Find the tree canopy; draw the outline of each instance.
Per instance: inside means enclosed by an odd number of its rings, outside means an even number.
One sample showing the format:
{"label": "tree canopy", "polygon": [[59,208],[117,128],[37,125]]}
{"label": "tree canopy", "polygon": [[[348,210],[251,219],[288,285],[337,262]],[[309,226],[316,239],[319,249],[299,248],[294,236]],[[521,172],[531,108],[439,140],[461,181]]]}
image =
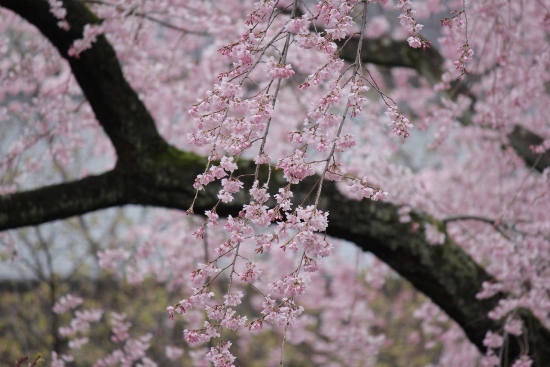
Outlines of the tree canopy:
{"label": "tree canopy", "polygon": [[[26,126],[20,136],[4,136],[2,195],[0,199],[0,227],[9,238],[15,230],[111,208],[132,205],[167,208],[207,218],[193,229],[198,244],[206,231],[222,231],[211,254],[197,264],[193,258],[180,270],[191,274],[181,301],[171,300],[171,313],[205,308],[209,325],[186,330],[186,342],[210,342],[209,358],[214,365],[229,366],[233,362],[223,330],[256,330],[267,324],[300,328],[301,295],[323,285],[309,278],[333,247],[330,238],[349,241],[391,267],[455,321],[479,353],[471,352],[470,362],[485,366],[544,366],[550,359],[549,234],[549,129],[550,9],[541,1],[396,1],[257,1],[229,2],[163,1],[0,0],[2,30],[7,40],[2,47],[2,119]],[[241,282],[265,297],[256,319],[231,314],[242,298],[231,292],[232,281]],[[227,300],[209,301],[212,281],[225,271],[229,286],[215,294]],[[76,150],[99,159],[101,170],[74,165]],[[285,265],[278,274],[275,251],[293,254],[294,270]],[[116,251],[98,251],[103,265],[120,260]],[[53,164],[67,173],[48,182],[44,177]],[[41,142],[47,142],[46,154],[37,157]],[[262,282],[262,272],[273,277],[272,283]],[[169,244],[183,252],[188,243]],[[144,279],[155,272],[143,270]]]}

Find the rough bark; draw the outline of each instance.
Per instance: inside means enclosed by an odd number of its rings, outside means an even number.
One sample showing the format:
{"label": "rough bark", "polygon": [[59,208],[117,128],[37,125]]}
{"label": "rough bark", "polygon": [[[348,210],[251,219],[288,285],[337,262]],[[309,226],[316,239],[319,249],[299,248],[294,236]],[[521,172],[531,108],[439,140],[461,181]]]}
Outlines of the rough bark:
{"label": "rough bark", "polygon": [[51,14],[48,2],[41,0],[1,0],[0,6],[10,9],[31,23],[56,47],[60,54],[69,62],[72,72],[91,106],[96,117],[116,149],[120,164],[127,169],[132,169],[137,157],[166,144],[157,131],[155,123],[149,112],[124,77],[115,52],[104,36],[99,36],[93,46],[83,52],[77,57],[68,57],[68,51],[74,41],[82,38],[85,24],[96,24],[100,21],[81,1],[64,1],[64,6],[67,11],[66,21],[70,24],[70,29],[66,31],[57,26],[58,20]]}
{"label": "rough bark", "polygon": [[[67,57],[67,51],[74,39],[80,38],[85,24],[99,21],[79,0],[63,0],[71,30],[67,32],[57,27],[57,20],[50,14],[47,2],[40,0],[0,0],[0,5],[14,11],[33,24],[56,46],[62,56],[68,59],[71,67],[99,122],[115,146],[118,156],[116,169],[98,176],[92,176],[76,181],[0,197],[0,230],[38,224],[115,206],[135,204],[174,208],[184,210],[188,209],[194,196],[192,185],[195,176],[204,169],[205,159],[169,146],[158,134],[152,117],[124,78],[114,51],[105,38],[101,37],[77,59]],[[323,209],[330,212],[329,235],[352,241],[366,251],[370,251],[388,264],[429,297],[463,328],[467,336],[480,350],[484,350],[482,341],[487,330],[497,330],[502,324],[488,318],[487,313],[507,294],[498,294],[487,300],[476,300],[475,295],[481,288],[482,282],[492,278],[456,244],[449,240],[442,246],[432,246],[426,240],[423,230],[424,216],[420,213],[413,214],[413,219],[421,225],[416,231],[410,224],[399,223],[398,207],[393,204],[367,201],[357,202],[342,195],[333,183],[325,183],[322,198]],[[528,351],[535,361],[535,366],[543,367],[550,358],[550,334],[533,315],[526,311],[521,315],[529,329],[527,337]],[[421,57],[380,51],[383,47],[370,52],[385,54],[377,62],[391,66],[403,66],[426,70],[424,65],[437,61],[437,55],[432,55],[433,59],[423,62]],[[195,207],[198,213],[211,208],[216,201],[214,190],[200,195]],[[237,199],[235,203],[218,207],[218,214],[237,214],[245,200]],[[518,355],[522,347],[519,340],[510,339],[507,354],[509,362]],[[313,176],[297,189],[298,195],[305,197],[318,178]],[[524,134],[524,140],[531,144],[534,138]],[[401,64],[391,62],[389,58],[400,59]],[[240,172],[251,168],[243,167]]]}
{"label": "rough bark", "polygon": [[[327,234],[353,242],[364,250],[372,253],[391,267],[426,295],[460,325],[471,342],[475,344],[480,351],[484,352],[483,340],[488,330],[497,331],[502,328],[502,322],[490,319],[487,315],[507,294],[500,293],[489,299],[479,300],[474,296],[480,291],[482,282],[494,280],[491,276],[455,243],[448,238],[443,245],[432,245],[427,241],[423,231],[424,217],[423,213],[412,213],[413,222],[420,223],[420,228],[415,230],[411,223],[399,223],[398,208],[391,204],[372,202],[359,202],[348,199],[339,192],[334,185],[324,185],[323,207],[330,212],[330,221]],[[527,336],[529,352],[535,362],[534,366],[545,366],[550,357],[550,332],[529,311],[523,310],[520,317],[531,327]],[[510,338],[505,358],[509,361],[513,361],[525,347],[524,341],[517,338]]]}
{"label": "rough bark", "polygon": [[126,185],[118,173],[111,171],[98,176],[90,176],[78,181],[43,187],[36,190],[21,192],[0,197],[0,224],[1,230],[20,227],[28,225],[36,225],[85,213],[128,203],[125,193]]}

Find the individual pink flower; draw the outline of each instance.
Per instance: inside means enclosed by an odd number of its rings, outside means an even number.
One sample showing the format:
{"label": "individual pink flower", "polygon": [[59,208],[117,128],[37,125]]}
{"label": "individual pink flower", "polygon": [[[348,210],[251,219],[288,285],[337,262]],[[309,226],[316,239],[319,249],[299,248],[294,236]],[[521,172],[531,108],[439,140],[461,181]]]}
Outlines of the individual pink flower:
{"label": "individual pink flower", "polygon": [[444,26],[451,28],[452,26],[452,18],[445,18],[441,20],[441,25]]}
{"label": "individual pink flower", "polygon": [[344,16],[337,21],[335,28],[331,29],[326,29],[326,33],[329,35],[331,40],[337,40],[345,38],[350,30],[351,30],[354,24],[350,16]]}
{"label": "individual pink flower", "polygon": [[294,327],[295,323],[297,319],[303,312],[304,308],[301,306],[297,306],[292,299],[284,298],[282,301],[284,305],[277,308],[265,308],[261,313],[265,315],[264,319],[268,322],[275,325],[282,326],[287,326]]}
{"label": "individual pink flower", "polygon": [[245,326],[247,320],[247,316],[242,316],[236,315],[236,311],[235,311],[230,308],[228,308],[225,315],[224,319],[221,321],[220,325],[226,327],[231,330],[235,331]]}
{"label": "individual pink flower", "polygon": [[347,134],[345,135],[337,138],[335,142],[336,144],[335,151],[338,152],[343,152],[356,145],[355,137],[353,135]]}
{"label": "individual pink flower", "polygon": [[357,180],[353,180],[349,186],[347,188],[348,193],[354,198],[358,200],[360,200],[363,198],[369,198],[374,194],[374,190],[370,187],[363,185],[361,181]]}
{"label": "individual pink flower", "polygon": [[228,191],[224,190],[220,190],[217,196],[223,203],[228,203],[232,201],[233,201],[234,197]]}
{"label": "individual pink flower", "polygon": [[371,196],[371,200],[374,201],[387,200],[389,194],[388,193],[388,192],[380,190],[378,190],[374,192],[375,193]]}
{"label": "individual pink flower", "polygon": [[305,15],[300,18],[297,18],[289,20],[283,29],[287,32],[297,34],[301,32],[302,31],[307,31],[310,22],[307,20],[307,16]]}
{"label": "individual pink flower", "polygon": [[61,20],[65,19],[66,14],[67,12],[65,8],[63,8],[63,2],[58,0],[48,0],[50,7],[50,11],[57,19]]}
{"label": "individual pink flower", "polygon": [[308,257],[305,257],[304,262],[302,266],[302,269],[306,272],[315,272],[319,270],[319,263],[315,260]]}
{"label": "individual pink flower", "polygon": [[334,181],[341,181],[344,176],[345,176],[346,172],[346,171],[343,167],[343,165],[339,163],[338,164],[332,163],[328,168],[327,172],[325,173],[325,177],[327,180]]}
{"label": "individual pink flower", "polygon": [[318,44],[317,48],[325,53],[330,55],[334,54],[338,47],[337,46],[335,42],[329,41],[323,38],[323,41]]}
{"label": "individual pink flower", "polygon": [[267,74],[269,78],[274,79],[288,79],[292,77],[294,73],[290,64],[286,64],[286,65],[274,62],[273,57],[271,57],[267,64]]}
{"label": "individual pink flower", "polygon": [[269,284],[268,288],[275,292],[280,294],[284,294],[290,296],[296,296],[304,294],[307,290],[311,281],[310,276],[296,275],[288,275],[283,279]]}
{"label": "individual pink flower", "polygon": [[251,187],[250,194],[251,196],[254,200],[255,201],[259,203],[264,203],[268,200],[270,196],[271,195],[267,193],[267,186],[265,186],[265,185],[261,188],[258,187],[259,183],[258,181],[255,181],[252,188]]}
{"label": "individual pink flower", "polygon": [[250,323],[248,327],[249,331],[254,332],[262,330],[263,326],[263,322],[260,320],[255,320]]}
{"label": "individual pink flower", "polygon": [[229,342],[222,342],[217,346],[211,348],[206,357],[214,364],[214,367],[234,367],[233,362],[236,358],[231,353],[229,350],[232,344],[228,341]]}
{"label": "individual pink flower", "polygon": [[220,163],[220,167],[226,171],[231,172],[235,171],[238,167],[236,163],[233,161],[233,157],[228,157],[224,156],[223,158],[222,156]]}
{"label": "individual pink flower", "polygon": [[512,335],[518,336],[522,334],[523,330],[523,321],[520,319],[509,317],[506,321],[504,328],[504,330],[508,333]]}
{"label": "individual pink flower", "polygon": [[205,173],[207,174],[199,174],[196,178],[193,187],[198,190],[203,190],[205,186],[214,181],[215,177],[211,174]]}
{"label": "individual pink flower", "polygon": [[324,212],[315,208],[314,206],[310,205],[305,208],[300,206],[296,209],[297,219],[305,223],[307,227],[315,231],[321,232],[325,231],[328,225],[328,212]]}
{"label": "individual pink flower", "polygon": [[418,48],[422,47],[422,43],[420,38],[414,36],[410,36],[407,40],[410,46],[410,47],[414,48]]}
{"label": "individual pink flower", "polygon": [[341,116],[333,115],[335,114],[324,114],[320,117],[318,118],[317,122],[321,127],[326,128],[337,126],[340,120],[341,120]]}
{"label": "individual pink flower", "polygon": [[221,305],[216,305],[212,307],[207,305],[205,309],[207,316],[210,320],[219,320],[223,319],[225,311],[225,307]]}
{"label": "individual pink flower", "polygon": [[271,234],[261,234],[263,235],[258,235],[254,237],[255,245],[255,252],[261,254],[265,252],[269,252],[271,250],[273,235]]}
{"label": "individual pink flower", "polygon": [[503,337],[499,334],[488,331],[483,341],[483,345],[490,348],[499,348],[502,346],[503,342]]}
{"label": "individual pink flower", "polygon": [[231,178],[229,179],[223,179],[221,183],[225,190],[230,193],[236,193],[240,191],[243,187],[243,183],[237,179],[235,178]]}
{"label": "individual pink flower", "polygon": [[271,161],[271,157],[270,156],[265,154],[266,153],[262,153],[262,154],[257,156],[254,158],[254,162],[257,164],[265,164],[270,162]]}
{"label": "individual pink flower", "polygon": [[175,308],[172,306],[168,306],[166,310],[167,310],[168,314],[168,318],[169,318],[173,320]]}
{"label": "individual pink flower", "polygon": [[406,117],[399,113],[395,106],[390,106],[385,114],[391,121],[388,125],[392,127],[392,131],[399,136],[402,136],[407,139],[410,135],[410,129],[414,126]]}
{"label": "individual pink flower", "polygon": [[205,342],[210,339],[204,334],[203,334],[196,330],[191,330],[185,329],[184,332],[184,339],[190,344],[196,344],[198,343]]}
{"label": "individual pink flower", "polygon": [[244,212],[245,213],[244,217],[249,220],[257,226],[264,227],[268,226],[271,222],[272,218],[269,214],[268,209],[269,209],[266,205],[262,205],[257,202],[252,202],[252,204],[243,206]]}
{"label": "individual pink flower", "polygon": [[241,300],[243,296],[243,292],[239,291],[235,292],[229,293],[225,295],[224,296],[224,305],[229,306],[236,306],[242,302]]}
{"label": "individual pink flower", "polygon": [[244,282],[251,283],[255,282],[259,277],[262,272],[256,264],[249,261],[246,265],[246,269],[244,273],[240,275],[240,280]]}
{"label": "individual pink flower", "polygon": [[329,256],[333,248],[331,244],[324,239],[324,237],[307,230],[302,230],[297,234],[294,241],[304,249],[305,253],[308,257],[325,257]]}
{"label": "individual pink flower", "polygon": [[306,177],[314,174],[313,168],[308,164],[304,162],[306,155],[302,150],[296,150],[293,155],[287,157],[280,160],[277,166],[278,169],[283,169],[284,176],[289,183],[295,184],[299,182]]}
{"label": "individual pink flower", "polygon": [[208,264],[204,264],[198,263],[198,269],[194,270],[190,275],[190,279],[193,284],[199,284],[203,281],[209,277],[214,275],[220,272],[221,270],[216,264],[215,262],[211,262]]}
{"label": "individual pink flower", "polygon": [[219,215],[214,211],[210,210],[206,211],[205,210],[205,215],[206,215],[208,219],[208,224],[206,224],[210,227],[217,226],[218,224]]}

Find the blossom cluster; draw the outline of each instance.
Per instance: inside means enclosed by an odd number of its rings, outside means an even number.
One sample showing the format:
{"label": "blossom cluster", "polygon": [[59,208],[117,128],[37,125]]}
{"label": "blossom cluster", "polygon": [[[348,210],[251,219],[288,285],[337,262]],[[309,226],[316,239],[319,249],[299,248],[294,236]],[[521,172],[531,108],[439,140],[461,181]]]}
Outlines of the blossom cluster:
{"label": "blossom cluster", "polygon": [[399,136],[403,136],[403,138],[408,138],[410,135],[410,129],[414,126],[405,116],[398,112],[397,108],[394,106],[390,106],[387,110],[386,115],[391,121],[389,125],[392,127],[392,131]]}
{"label": "blossom cluster", "polygon": [[75,40],[71,46],[68,51],[68,55],[72,57],[78,58],[81,53],[88,49],[92,47],[92,44],[96,41],[98,36],[99,36],[105,32],[104,26],[100,24],[86,24],[84,27],[83,35],[82,39]]}
{"label": "blossom cluster", "polygon": [[[222,339],[222,329],[259,331],[265,323],[277,326],[293,326],[304,309],[295,302],[307,293],[311,282],[309,274],[319,271],[322,259],[330,255],[334,247],[324,234],[328,224],[328,212],[318,209],[323,179],[338,181],[350,180],[349,190],[355,198],[385,199],[388,193],[364,181],[348,176],[344,167],[338,160],[338,155],[347,152],[357,144],[355,136],[345,131],[346,121],[357,117],[368,105],[369,80],[363,75],[359,49],[355,66],[342,71],[344,64],[338,56],[336,42],[349,36],[355,26],[352,13],[361,6],[365,26],[367,4],[360,1],[318,1],[315,13],[289,19],[276,30],[270,29],[278,22],[272,21],[274,1],[259,1],[247,18],[245,31],[241,32],[239,41],[220,48],[219,52],[233,60],[233,70],[220,74],[220,82],[188,111],[194,122],[196,131],[188,135],[188,141],[197,147],[210,147],[210,156],[205,171],[196,178],[194,186],[198,192],[217,181],[221,187],[218,193],[219,203],[205,213],[207,220],[194,234],[202,239],[207,228],[221,226],[216,207],[234,201],[237,194],[242,195],[246,187],[244,175],[237,175],[237,160],[255,148],[256,173],[246,196],[250,198],[236,217],[228,216],[223,226],[227,238],[215,248],[216,258],[198,266],[189,277],[195,286],[193,295],[166,309],[171,319],[175,313],[183,314],[194,308],[204,310],[205,321],[184,330],[184,338],[189,343],[219,342],[210,349],[207,357],[214,365],[231,366],[235,358],[229,351],[230,343]],[[266,149],[278,102],[280,85],[297,76],[298,72],[287,60],[291,46],[320,53],[322,64],[314,69],[299,86],[299,92],[310,90],[311,86],[329,82],[331,88],[310,104],[301,129],[288,133],[288,139],[294,146],[293,150],[274,161]],[[244,248],[250,243],[254,243],[254,252],[259,255],[278,249],[297,256],[295,269],[267,285],[268,293],[261,290],[262,275],[266,272],[254,259],[244,256]],[[262,316],[251,320],[238,313],[243,294],[232,290],[236,280],[251,285],[264,298]],[[313,205],[294,205],[292,188],[317,172],[321,178]],[[393,131],[407,138],[412,124],[393,107],[391,113]],[[216,294],[210,290],[212,282],[223,273],[230,280],[225,294]],[[287,183],[274,195],[270,192],[274,184],[270,180],[272,169]],[[423,27],[412,18],[413,11],[408,9],[401,22],[410,22],[415,35]],[[268,167],[270,176],[262,181],[258,173],[263,165]],[[312,25],[321,23],[327,27],[323,33],[312,32]],[[254,80],[259,92],[249,93],[248,80]],[[230,261],[229,265],[222,266],[223,261]]]}
{"label": "blossom cluster", "polygon": [[461,75],[461,76],[465,74],[469,74],[469,72],[466,68],[466,63],[472,59],[474,54],[474,52],[470,47],[468,43],[467,43],[457,49],[457,51],[459,54],[459,58],[453,63],[456,69],[460,71]]}
{"label": "blossom cluster", "polygon": [[[209,144],[214,146],[219,150],[224,150],[230,154],[235,155],[250,147],[252,141],[261,138],[273,111],[272,104],[272,96],[265,94],[242,100],[244,93],[242,86],[231,82],[227,79],[223,79],[221,83],[215,86],[214,91],[207,91],[207,97],[200,101],[189,110],[189,114],[194,118],[197,132],[188,135],[188,139],[191,144],[202,146]],[[218,179],[222,177],[217,177],[221,172],[213,172],[209,175],[204,177],[202,185],[208,184],[210,179],[214,177]]]}
{"label": "blossom cluster", "polygon": [[[139,361],[141,366],[156,367],[156,363],[146,357],[146,351],[150,347],[152,335],[147,334],[135,339],[130,337],[129,330],[132,324],[126,320],[127,315],[111,312],[111,330],[112,334],[111,338],[112,342],[121,346],[105,357],[96,361],[95,366],[101,367],[111,366],[116,364],[129,365]],[[61,326],[59,329],[59,335],[68,339],[68,348],[73,352],[80,350],[84,346],[89,343],[89,339],[87,335],[93,323],[98,323],[103,317],[104,311],[100,309],[84,309],[74,311],[74,316],[68,326]],[[83,300],[70,294],[61,297],[53,307],[53,311],[58,314],[64,314],[82,305]],[[52,366],[63,367],[68,363],[74,361],[74,356],[70,353],[52,355]]]}
{"label": "blossom cluster", "polygon": [[63,2],[59,0],[48,0],[48,2],[50,6],[50,12],[59,20],[58,25],[60,29],[66,30],[66,31],[70,29],[70,27],[68,23],[65,19],[66,13],[67,15],[67,11],[63,6]]}
{"label": "blossom cluster", "polygon": [[388,192],[383,191],[379,188],[375,187],[369,183],[367,176],[360,179],[356,178],[351,180],[351,184],[347,187],[347,191],[349,195],[357,200],[362,200],[360,199],[366,198],[370,199],[374,201],[385,200],[388,198]]}
{"label": "blossom cluster", "polygon": [[415,18],[416,11],[412,9],[412,4],[410,0],[399,0],[395,6],[399,10],[402,12],[399,16],[400,23],[407,31],[410,35],[407,40],[411,48],[419,48],[421,47],[425,49],[429,47],[431,43],[423,39],[418,33],[423,29],[424,25],[417,22]]}
{"label": "blossom cluster", "polygon": [[464,27],[464,23],[461,17],[465,12],[463,11],[465,10],[457,11],[455,10],[451,12],[452,16],[450,17],[443,18],[441,21],[441,25],[447,27],[452,28],[454,24],[455,28],[462,28]]}

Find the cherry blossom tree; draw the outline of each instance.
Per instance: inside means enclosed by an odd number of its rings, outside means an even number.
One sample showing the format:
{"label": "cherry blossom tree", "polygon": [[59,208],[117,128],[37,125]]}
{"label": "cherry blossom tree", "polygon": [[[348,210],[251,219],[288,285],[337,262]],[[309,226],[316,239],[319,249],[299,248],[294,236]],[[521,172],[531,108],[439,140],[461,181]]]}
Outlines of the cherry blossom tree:
{"label": "cherry blossom tree", "polygon": [[[384,334],[368,332],[376,323],[368,303],[391,268],[431,299],[415,311],[424,331],[444,346],[437,363],[442,366],[544,366],[550,359],[549,222],[550,7],[542,1],[464,0],[448,1],[328,0],[192,1],[0,0],[3,39],[0,63],[2,120],[18,133],[3,136],[0,224],[5,252],[15,251],[15,230],[125,205],[175,209],[157,214],[121,236],[135,245],[130,250],[118,244],[95,248],[98,265],[138,284],[152,277],[180,295],[166,304],[169,319],[187,319],[182,335],[186,345],[201,345],[193,359],[197,365],[233,366],[235,344],[244,349],[254,333],[277,329],[282,337],[270,364],[284,364],[286,344],[310,344],[317,365],[374,365]],[[154,340],[151,335],[133,336],[126,313],[81,307],[84,299],[68,293],[54,303],[54,314],[71,314],[71,322],[58,328],[69,348],[52,352],[52,365],[71,364],[88,340],[87,334],[99,320],[108,319],[115,348],[98,357],[94,365],[155,366],[146,353]],[[337,253],[345,240],[378,258],[361,273]],[[183,340],[165,346],[167,359],[181,359]],[[311,335],[312,311],[319,309],[320,339]],[[436,326],[448,317],[457,324],[449,329]],[[322,301],[337,296],[342,303]]]}

